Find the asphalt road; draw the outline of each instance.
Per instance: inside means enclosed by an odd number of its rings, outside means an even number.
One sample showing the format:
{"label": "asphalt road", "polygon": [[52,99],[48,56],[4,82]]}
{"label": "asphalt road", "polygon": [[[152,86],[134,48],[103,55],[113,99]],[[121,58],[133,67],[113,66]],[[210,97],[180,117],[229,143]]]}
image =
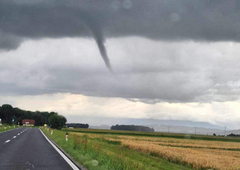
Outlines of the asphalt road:
{"label": "asphalt road", "polygon": [[20,128],[5,132],[0,133],[0,170],[73,170],[69,165],[51,145],[42,134],[39,129],[35,128]]}

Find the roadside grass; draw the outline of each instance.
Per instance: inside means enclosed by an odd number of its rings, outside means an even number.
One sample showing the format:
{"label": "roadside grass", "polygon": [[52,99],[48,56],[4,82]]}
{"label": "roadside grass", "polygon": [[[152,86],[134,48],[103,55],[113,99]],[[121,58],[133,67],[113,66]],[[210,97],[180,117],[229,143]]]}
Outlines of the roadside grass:
{"label": "roadside grass", "polygon": [[137,151],[131,149],[127,146],[123,145],[120,141],[114,140],[109,140],[103,137],[97,137],[93,138],[88,136],[87,134],[80,136],[73,133],[69,133],[69,140],[65,141],[65,131],[54,130],[53,135],[49,134],[52,132],[46,130],[42,128],[43,132],[76,161],[80,164],[84,165],[86,167],[90,170],[180,170],[178,169],[184,170],[188,170],[192,168],[170,162],[166,160],[150,154]]}
{"label": "roadside grass", "polygon": [[168,138],[185,139],[204,140],[213,141],[217,141],[236,142],[240,142],[240,137],[232,137],[214,136],[199,135],[183,134],[170,133],[154,132],[144,132],[130,131],[114,130],[110,130],[92,129],[86,129],[80,128],[74,129],[64,128],[63,131],[68,132],[79,132],[89,134],[105,134],[118,135],[122,135],[127,136],[125,135],[134,136],[139,136],[144,137],[142,136],[149,137],[164,137]]}

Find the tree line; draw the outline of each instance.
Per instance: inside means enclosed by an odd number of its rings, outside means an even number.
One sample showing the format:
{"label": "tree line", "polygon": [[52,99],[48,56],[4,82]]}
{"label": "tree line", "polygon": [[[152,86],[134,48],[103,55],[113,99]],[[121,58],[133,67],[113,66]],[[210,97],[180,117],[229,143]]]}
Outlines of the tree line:
{"label": "tree line", "polygon": [[71,128],[89,128],[89,125],[88,124],[74,123],[66,123],[66,127]]}
{"label": "tree line", "polygon": [[11,105],[7,104],[2,104],[4,105],[0,106],[0,117],[2,121],[2,123],[13,124],[13,123],[16,124],[22,125],[22,120],[25,119],[31,119],[35,120],[35,125],[38,126],[44,126],[42,125],[46,124],[50,125],[53,128],[57,128],[59,129],[65,125],[67,121],[67,119],[63,116],[57,114],[59,113],[55,112],[45,112],[35,111],[35,112],[23,110],[19,108],[13,108]]}
{"label": "tree line", "polygon": [[150,132],[154,132],[154,130],[155,129],[144,126],[129,125],[120,125],[116,124],[118,125],[113,126],[115,125],[111,126],[111,130],[120,130],[135,131],[143,131]]}

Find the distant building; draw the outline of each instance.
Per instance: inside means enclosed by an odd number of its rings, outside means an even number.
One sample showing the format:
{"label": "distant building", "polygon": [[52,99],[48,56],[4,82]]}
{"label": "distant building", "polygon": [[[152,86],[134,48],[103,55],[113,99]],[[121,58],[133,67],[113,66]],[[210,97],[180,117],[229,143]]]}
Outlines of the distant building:
{"label": "distant building", "polygon": [[35,120],[25,119],[23,119],[22,122],[23,126],[34,126],[35,122]]}

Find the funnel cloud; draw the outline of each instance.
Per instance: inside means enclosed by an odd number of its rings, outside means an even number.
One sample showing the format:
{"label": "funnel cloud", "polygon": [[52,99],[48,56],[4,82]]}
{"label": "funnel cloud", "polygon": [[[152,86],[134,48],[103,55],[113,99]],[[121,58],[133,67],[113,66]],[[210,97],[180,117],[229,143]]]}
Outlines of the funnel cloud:
{"label": "funnel cloud", "polygon": [[99,49],[101,55],[104,61],[107,68],[111,71],[112,71],[111,65],[108,57],[106,48],[104,44],[104,37],[101,29],[94,21],[94,20],[89,18],[89,19],[84,22],[86,22],[86,26],[88,27],[92,34],[96,42]]}

